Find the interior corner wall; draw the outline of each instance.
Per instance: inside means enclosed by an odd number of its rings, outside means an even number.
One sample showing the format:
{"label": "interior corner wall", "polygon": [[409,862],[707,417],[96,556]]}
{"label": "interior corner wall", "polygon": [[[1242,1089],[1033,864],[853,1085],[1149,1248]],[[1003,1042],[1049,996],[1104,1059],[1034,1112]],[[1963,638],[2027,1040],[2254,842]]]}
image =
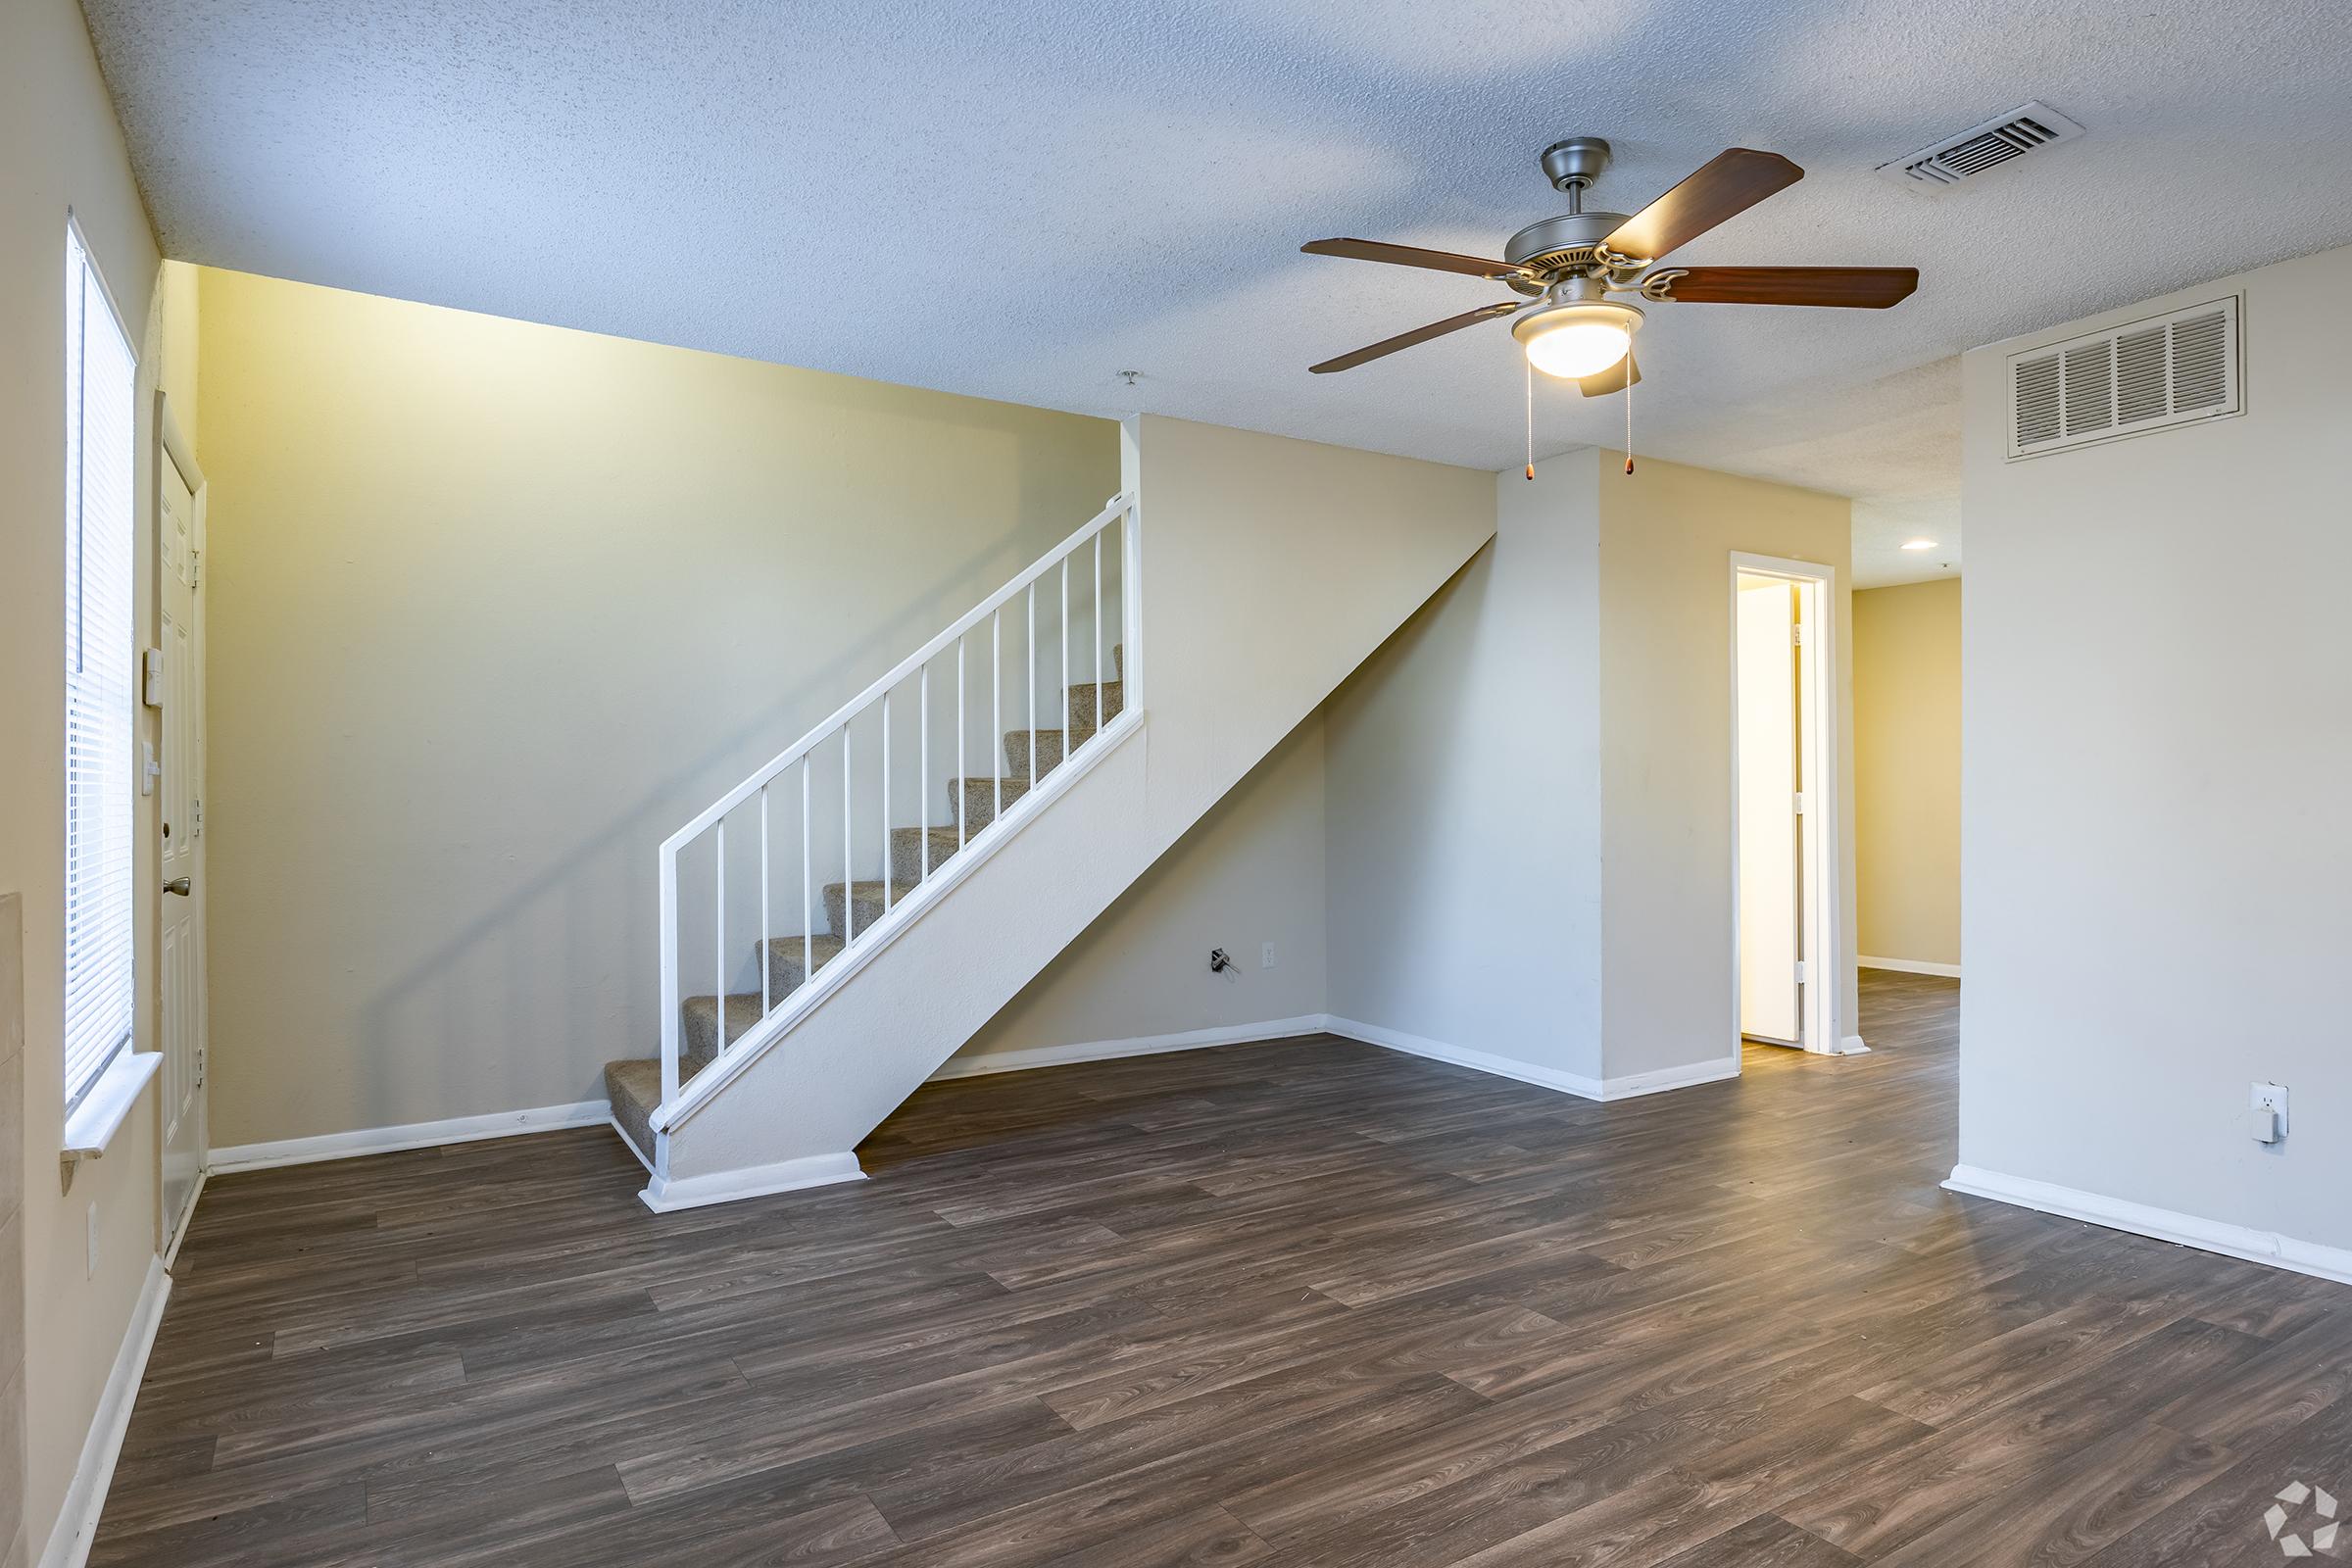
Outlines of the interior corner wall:
{"label": "interior corner wall", "polygon": [[[1603,1032],[1606,1077],[1614,1081],[1736,1058],[1738,980],[1734,915],[1731,555],[1737,552],[1794,560],[1835,568],[1839,794],[1853,800],[1849,501],[1843,498],[1645,458],[1626,476],[1621,454],[1602,454],[1599,487]],[[1856,1033],[1853,814],[1841,812],[1838,1027],[1844,1036]]]}
{"label": "interior corner wall", "polygon": [[[154,1093],[132,1111],[104,1159],[79,1165],[70,1191],[62,1192],[64,957],[65,244],[71,210],[138,347],[136,517],[141,541],[152,540],[152,394],[183,368],[167,364],[172,343],[158,252],[78,6],[72,0],[18,0],[0,9],[0,473],[8,477],[9,503],[0,518],[0,892],[22,894],[21,1093],[0,1099],[0,1154],[19,1167],[0,1189],[0,1463],[24,1473],[0,1473],[0,1561],[37,1560],[53,1538],[83,1446],[156,1255],[159,1198]],[[154,1048],[155,801],[136,801],[134,907],[144,912],[136,1046]],[[134,643],[153,642],[150,545],[135,549]],[[21,1410],[29,1443],[9,1442],[5,1429]]]}
{"label": "interior corner wall", "polygon": [[1863,956],[1898,963],[1961,964],[1960,901],[1961,577],[1920,583],[1860,591],[1853,594],[1853,644],[1856,875],[1858,888],[1858,949]]}
{"label": "interior corner wall", "polygon": [[[1141,1049],[1210,1031],[1248,1038],[1249,1025],[1289,1022],[1327,1011],[1324,724],[1319,710],[1285,739],[958,1052],[951,1070],[976,1071],[987,1057],[1040,1052]],[[1224,948],[1236,966],[1212,974],[1208,954]],[[1267,943],[1274,947],[1273,966],[1262,963]]]}
{"label": "interior corner wall", "polygon": [[656,848],[669,832],[1087,519],[1120,487],[1116,423],[210,270],[202,275],[203,425],[210,503],[210,913],[214,1143],[232,1146],[599,1100],[604,1061],[658,1050]]}
{"label": "interior corner wall", "polygon": [[[2352,247],[2279,263],[1964,356],[1966,583],[1962,877],[1968,1012],[1961,1053],[1960,1159],[1965,1167],[2071,1192],[2075,1208],[2106,1214],[2125,1203],[2232,1231],[2255,1249],[2329,1248],[2339,1278],[2352,1273],[2352,1052],[2346,1051],[2342,978],[2352,938],[2352,838],[2344,808],[2352,762],[2352,625],[2342,607],[2352,568],[2352,491],[2342,434],[2352,418]],[[2014,463],[2005,461],[2008,355],[2233,293],[2242,295],[2244,414]],[[2254,1143],[2242,1123],[2253,1080],[2284,1083],[2291,1092],[2288,1135],[2274,1147]]]}
{"label": "interior corner wall", "polygon": [[1583,1081],[1600,1078],[1599,874],[1598,526],[1594,454],[1585,450],[1545,461],[1532,485],[1516,471],[1495,476],[1496,536],[1326,703],[1326,850],[1330,926],[1330,1013],[1353,1023]]}

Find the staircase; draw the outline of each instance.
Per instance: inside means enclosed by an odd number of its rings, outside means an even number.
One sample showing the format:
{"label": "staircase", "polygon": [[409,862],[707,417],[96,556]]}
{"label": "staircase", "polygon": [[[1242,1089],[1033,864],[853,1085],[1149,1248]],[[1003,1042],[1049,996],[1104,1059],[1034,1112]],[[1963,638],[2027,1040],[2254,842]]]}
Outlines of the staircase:
{"label": "staircase", "polygon": [[[641,1199],[661,1211],[863,1177],[856,1147],[1192,827],[1494,533],[1494,476],[1144,415],[1121,427],[1125,491],[1095,517],[670,836],[659,853],[662,1054],[607,1067],[614,1123],[652,1174]],[[1151,496],[1150,555],[1140,498]]]}
{"label": "staircase", "polygon": [[[1123,710],[1125,645],[1112,645],[1113,679],[1064,686],[1068,730],[1020,728],[1003,732],[1004,767],[988,776],[951,777],[947,783],[947,824],[899,827],[889,831],[891,908],[905,903],[965,846],[1031,792],[1033,740],[1041,773],[1051,773]],[[854,933],[873,930],[887,912],[881,880],[824,884],[820,896],[828,924],[825,933],[758,938],[751,946],[755,972],[764,968],[768,988],[728,994],[723,1000],[724,1043],[730,1047],[842,954]],[[604,1076],[616,1129],[640,1159],[654,1170],[660,1152],[653,1120],[662,1099],[662,1061],[658,1055],[608,1062]],[[681,1004],[681,1080],[691,1080],[716,1060],[721,1049],[721,998],[705,993]]]}

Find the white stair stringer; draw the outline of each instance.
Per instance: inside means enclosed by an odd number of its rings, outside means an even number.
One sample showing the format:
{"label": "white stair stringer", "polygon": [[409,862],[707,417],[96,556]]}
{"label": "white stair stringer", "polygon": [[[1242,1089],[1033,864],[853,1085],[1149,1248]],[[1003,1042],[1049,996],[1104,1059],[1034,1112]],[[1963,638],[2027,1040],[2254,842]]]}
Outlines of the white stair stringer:
{"label": "white stair stringer", "polygon": [[760,1055],[667,1128],[644,1200],[660,1210],[858,1177],[855,1147],[1048,964],[1494,535],[1494,478],[1487,473],[1147,416],[1124,426],[1125,488],[1141,511],[1141,607],[1126,649],[1132,709],[1074,758],[1078,775]]}

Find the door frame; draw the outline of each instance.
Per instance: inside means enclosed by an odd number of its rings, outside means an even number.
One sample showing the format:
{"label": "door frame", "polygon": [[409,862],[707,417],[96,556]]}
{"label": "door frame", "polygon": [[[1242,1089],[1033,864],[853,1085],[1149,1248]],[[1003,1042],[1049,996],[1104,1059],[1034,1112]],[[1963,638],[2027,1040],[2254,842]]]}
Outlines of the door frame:
{"label": "door frame", "polygon": [[[191,499],[190,549],[195,558],[189,655],[197,666],[195,688],[201,691],[205,622],[201,609],[209,488],[192,446],[188,443],[164,390],[154,392],[155,462],[151,473],[150,579],[154,586],[153,620],[161,647],[163,585],[163,465],[169,462],[187,485]],[[185,1209],[175,1218],[170,1211],[165,1138],[170,1111],[160,1081],[157,1095],[156,1160],[158,1244],[165,1267],[170,1267],[185,1235],[209,1176],[209,988],[203,982],[209,947],[209,899],[190,909],[201,1005],[195,1008],[200,1078],[196,1119],[197,1168]],[[169,981],[162,949],[162,803],[156,811],[157,860],[155,948],[157,956],[155,1048],[160,1052],[170,1049],[164,1035],[168,1010],[163,988]],[[207,710],[198,696],[191,730],[198,788],[189,798],[200,825],[205,740],[202,722]],[[164,727],[155,731],[160,750],[168,738]],[[166,767],[181,765],[165,751]],[[201,826],[191,829],[202,843]]]}
{"label": "door frame", "polygon": [[1732,551],[1726,574],[1731,746],[1727,807],[1731,829],[1731,1055],[1736,1068],[1743,1058],[1739,988],[1740,854],[1739,814],[1739,580],[1743,575],[1786,579],[1802,591],[1806,630],[1800,668],[1799,757],[1805,788],[1805,811],[1799,827],[1804,879],[1799,940],[1808,973],[1798,1000],[1801,1049],[1819,1054],[1854,1054],[1866,1048],[1846,1034],[1842,1015],[1843,980],[1841,913],[1844,803],[1839,774],[1840,744],[1838,673],[1840,666],[1836,567],[1823,564]]}

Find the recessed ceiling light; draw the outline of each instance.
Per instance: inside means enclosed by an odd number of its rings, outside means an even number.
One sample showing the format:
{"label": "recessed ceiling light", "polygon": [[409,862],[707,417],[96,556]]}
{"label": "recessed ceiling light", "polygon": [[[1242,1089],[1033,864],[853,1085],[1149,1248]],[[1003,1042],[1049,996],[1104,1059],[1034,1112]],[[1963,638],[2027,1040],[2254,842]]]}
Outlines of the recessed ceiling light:
{"label": "recessed ceiling light", "polygon": [[1936,541],[1922,538],[1905,541],[1900,548],[1906,551],[1923,551],[1936,548]]}

